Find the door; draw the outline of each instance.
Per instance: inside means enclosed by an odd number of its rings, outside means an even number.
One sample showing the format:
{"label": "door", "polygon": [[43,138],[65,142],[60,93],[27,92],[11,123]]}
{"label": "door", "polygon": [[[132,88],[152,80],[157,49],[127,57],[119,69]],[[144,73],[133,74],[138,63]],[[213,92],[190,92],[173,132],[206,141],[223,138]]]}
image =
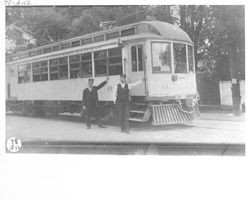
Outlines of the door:
{"label": "door", "polygon": [[[144,78],[146,73],[145,68],[146,70],[145,61],[145,43],[135,43],[137,44],[132,44],[128,46],[128,60],[126,68],[127,76],[127,82],[129,83],[133,83]],[[146,82],[143,82],[143,83],[131,89],[130,94],[132,96],[145,96],[146,94]]]}

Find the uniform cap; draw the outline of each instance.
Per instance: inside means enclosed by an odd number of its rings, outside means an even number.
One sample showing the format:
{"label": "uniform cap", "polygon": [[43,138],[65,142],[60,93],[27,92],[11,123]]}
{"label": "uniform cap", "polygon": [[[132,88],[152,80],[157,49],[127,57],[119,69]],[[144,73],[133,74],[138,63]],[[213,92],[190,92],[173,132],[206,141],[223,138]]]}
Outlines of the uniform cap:
{"label": "uniform cap", "polygon": [[125,78],[126,78],[126,74],[121,74],[120,77]]}
{"label": "uniform cap", "polygon": [[94,82],[94,79],[93,78],[89,78],[88,81],[91,82],[89,81]]}

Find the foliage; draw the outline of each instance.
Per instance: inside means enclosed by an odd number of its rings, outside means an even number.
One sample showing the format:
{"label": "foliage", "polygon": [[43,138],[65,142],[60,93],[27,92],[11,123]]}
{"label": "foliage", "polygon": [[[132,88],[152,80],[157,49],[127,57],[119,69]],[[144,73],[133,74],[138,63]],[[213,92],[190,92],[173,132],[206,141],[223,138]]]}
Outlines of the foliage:
{"label": "foliage", "polygon": [[[197,78],[205,78],[229,80],[231,79],[230,74],[234,72],[230,70],[230,64],[236,65],[232,68],[237,69],[236,73],[240,72],[242,80],[244,79],[245,73],[245,66],[244,25],[244,6],[206,6],[202,5],[198,6],[192,5],[187,6],[183,5],[180,8],[180,27],[186,31],[194,42],[195,52],[196,69],[199,74]],[[233,45],[238,54],[235,59],[235,63],[229,63],[229,50]],[[211,67],[211,65],[205,66],[205,68],[199,68],[197,63],[201,60],[207,60],[208,63],[215,62],[215,67]]]}
{"label": "foliage", "polygon": [[180,27],[187,32],[190,37],[194,43],[195,53],[195,63],[196,69],[197,71],[198,61],[200,60],[206,55],[208,54],[210,50],[213,46],[213,34],[215,27],[214,28],[214,23],[215,19],[213,15],[213,8],[210,6],[198,5],[200,6],[192,5],[189,6],[183,5],[181,6],[180,7]]}
{"label": "foliage", "polygon": [[230,61],[229,65],[231,65],[231,77],[230,79],[234,76],[239,74],[241,79],[245,79],[245,25],[244,6],[216,6],[215,9],[216,25],[216,32],[214,52],[215,52],[214,56],[217,57],[223,54],[227,54]]}
{"label": "foliage", "polygon": [[[187,32],[194,43],[195,53],[195,67],[199,74],[198,77],[215,78],[219,79],[227,77],[231,67],[226,66],[228,62],[229,47],[234,46],[237,53],[236,67],[244,77],[245,56],[244,23],[244,6],[218,6],[190,5],[172,6],[168,5],[156,6],[143,5],[133,6],[125,5],[127,6],[60,6],[38,7],[6,7],[6,38],[15,41],[16,45],[16,50],[21,50],[50,43],[100,30],[99,22],[106,21],[116,21],[118,26],[142,20],[144,20],[146,15],[150,15],[156,19],[178,25]],[[215,66],[207,64],[204,68],[199,68],[197,63],[201,60],[207,60],[207,63],[212,63],[216,62]],[[13,24],[23,30],[23,32],[13,28]],[[28,36],[24,37],[24,31]],[[34,44],[31,38],[35,40]]]}
{"label": "foliage", "polygon": [[8,39],[14,40],[17,45],[22,45],[27,47],[30,45],[29,40],[24,38],[22,32],[11,29],[10,27],[14,24],[26,33],[31,36],[36,40],[35,45],[38,46],[58,41],[69,38],[74,36],[83,35],[92,32],[100,30],[99,24],[103,21],[108,21],[117,20],[121,24],[127,23],[133,21],[129,18],[121,18],[127,15],[132,14],[145,8],[145,6],[94,6],[51,6],[49,7],[6,7],[6,34]]}

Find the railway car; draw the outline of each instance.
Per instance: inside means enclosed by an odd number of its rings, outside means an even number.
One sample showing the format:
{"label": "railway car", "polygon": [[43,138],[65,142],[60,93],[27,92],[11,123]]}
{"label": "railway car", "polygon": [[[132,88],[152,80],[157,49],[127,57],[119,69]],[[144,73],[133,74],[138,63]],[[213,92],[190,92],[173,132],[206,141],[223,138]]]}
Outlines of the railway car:
{"label": "railway car", "polygon": [[197,105],[198,96],[194,63],[194,50],[193,43],[187,33],[175,25],[159,21],[147,20],[123,26],[119,26],[58,42],[10,55],[6,59],[6,99],[7,109],[27,115],[41,114],[47,112],[54,114],[67,112],[83,114],[81,101],[83,89],[87,87],[87,80],[91,77],[95,79],[95,84],[102,82],[108,75],[110,78],[108,84],[99,91],[100,109],[103,120],[111,119],[115,115],[113,99],[113,89],[119,82],[120,74],[126,74],[128,83],[137,81],[145,77],[146,82],[130,90],[131,101],[130,110],[130,120],[140,122],[150,122],[154,125],[160,125],[189,122],[196,118],[198,112]]}

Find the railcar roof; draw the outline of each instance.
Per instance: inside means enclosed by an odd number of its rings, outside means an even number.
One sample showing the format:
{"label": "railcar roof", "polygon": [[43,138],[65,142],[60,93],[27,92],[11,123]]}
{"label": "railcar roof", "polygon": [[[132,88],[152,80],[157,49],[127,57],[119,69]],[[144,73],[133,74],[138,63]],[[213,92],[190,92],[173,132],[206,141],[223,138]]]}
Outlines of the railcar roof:
{"label": "railcar roof", "polygon": [[[14,54],[8,55],[11,56],[19,56],[27,54],[26,55],[32,52],[37,52],[47,47],[51,47],[55,45],[61,45],[67,42],[77,41],[75,40],[78,39],[82,39],[89,38],[97,36],[100,36],[104,34],[109,33],[116,31],[120,31],[135,27],[139,30],[141,26],[141,31],[137,31],[137,32],[134,36],[139,35],[137,36],[144,34],[151,29],[155,34],[156,35],[160,36],[162,39],[166,39],[176,41],[180,41],[189,43],[193,44],[192,40],[190,38],[187,33],[177,26],[175,25],[160,21],[143,21],[132,24],[130,24],[122,26],[118,26],[107,30],[101,31],[96,32],[76,37],[61,41],[34,48],[21,52]],[[148,29],[144,27],[148,25]],[[24,59],[21,56],[20,59]],[[125,37],[123,39],[120,37],[123,41]]]}
{"label": "railcar roof", "polygon": [[160,21],[143,21],[143,23],[145,23],[149,24],[155,28],[155,29],[159,31],[160,35],[166,39],[172,40],[176,40],[188,42],[193,44],[193,43],[188,34],[183,30],[177,26],[172,24]]}

